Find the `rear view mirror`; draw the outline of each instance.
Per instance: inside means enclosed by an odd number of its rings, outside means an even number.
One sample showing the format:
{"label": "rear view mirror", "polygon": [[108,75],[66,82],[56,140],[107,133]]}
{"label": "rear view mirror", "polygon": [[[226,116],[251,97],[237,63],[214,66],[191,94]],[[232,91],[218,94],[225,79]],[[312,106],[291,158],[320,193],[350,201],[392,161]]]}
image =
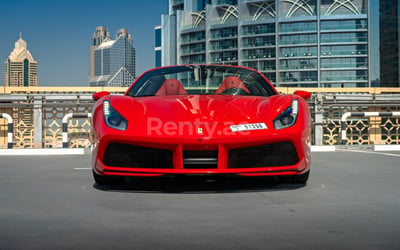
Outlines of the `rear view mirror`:
{"label": "rear view mirror", "polygon": [[310,99],[312,95],[311,93],[307,91],[298,90],[294,92],[294,94],[299,96],[305,99],[305,100],[309,100]]}
{"label": "rear view mirror", "polygon": [[96,101],[100,99],[105,96],[110,95],[110,93],[106,91],[101,91],[103,92],[98,92],[94,94],[93,95],[92,97],[94,101]]}

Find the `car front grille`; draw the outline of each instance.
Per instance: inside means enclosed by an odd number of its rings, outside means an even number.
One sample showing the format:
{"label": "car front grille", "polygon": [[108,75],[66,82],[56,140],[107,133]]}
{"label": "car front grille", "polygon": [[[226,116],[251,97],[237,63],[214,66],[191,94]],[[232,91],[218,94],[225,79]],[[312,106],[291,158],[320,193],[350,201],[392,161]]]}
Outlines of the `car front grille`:
{"label": "car front grille", "polygon": [[299,159],[295,148],[293,144],[289,142],[279,142],[281,143],[268,144],[257,146],[243,148],[233,149],[229,151],[228,168],[252,168],[263,167],[284,166],[288,166],[293,165],[299,162]]}
{"label": "car front grille", "polygon": [[182,152],[183,160],[183,168],[186,169],[216,169],[218,166],[218,151],[184,151]]}
{"label": "car front grille", "polygon": [[[253,168],[274,167],[295,165],[300,161],[295,146],[289,142],[279,142],[281,143],[267,144],[257,146],[233,149],[229,150],[227,168]],[[107,146],[104,155],[103,162],[106,166],[117,167],[136,168],[173,169],[173,150],[160,149],[120,143],[112,143]],[[212,151],[194,151],[182,150],[183,169],[218,169],[218,150]]]}
{"label": "car front grille", "polygon": [[120,167],[141,168],[150,168],[173,169],[173,152],[169,150],[137,146],[128,144],[118,143],[112,143],[107,146],[103,159],[103,163],[108,166]]}

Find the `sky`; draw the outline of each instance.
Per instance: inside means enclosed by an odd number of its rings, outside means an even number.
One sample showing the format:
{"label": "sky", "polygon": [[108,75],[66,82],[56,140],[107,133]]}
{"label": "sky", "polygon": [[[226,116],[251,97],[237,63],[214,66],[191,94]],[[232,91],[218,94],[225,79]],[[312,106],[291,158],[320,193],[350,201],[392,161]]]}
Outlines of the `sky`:
{"label": "sky", "polygon": [[14,47],[14,43],[18,40],[21,32],[23,40],[27,41],[27,46],[34,59],[38,62],[38,86],[88,86],[89,76],[89,50],[92,36],[97,26],[106,26],[113,39],[120,28],[127,28],[132,37],[133,43],[136,50],[136,75],[138,76],[146,70],[154,67],[154,46],[155,40],[154,27],[161,24],[161,14],[168,14],[168,0],[107,0],[98,0],[0,0],[0,86],[4,86],[4,64]]}

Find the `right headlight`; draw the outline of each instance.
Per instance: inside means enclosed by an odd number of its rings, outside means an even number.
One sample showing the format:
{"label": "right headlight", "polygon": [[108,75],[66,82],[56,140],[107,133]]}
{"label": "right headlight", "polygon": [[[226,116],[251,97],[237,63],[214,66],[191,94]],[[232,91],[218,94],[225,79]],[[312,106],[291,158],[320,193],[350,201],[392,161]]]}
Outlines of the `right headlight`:
{"label": "right headlight", "polygon": [[289,107],[282,112],[274,121],[274,128],[276,129],[280,129],[287,128],[294,125],[296,122],[298,113],[298,109],[299,105],[298,100],[294,99]]}
{"label": "right headlight", "polygon": [[108,127],[120,130],[126,130],[127,126],[127,120],[113,108],[108,100],[105,100],[103,103],[103,114],[104,120],[106,124]]}

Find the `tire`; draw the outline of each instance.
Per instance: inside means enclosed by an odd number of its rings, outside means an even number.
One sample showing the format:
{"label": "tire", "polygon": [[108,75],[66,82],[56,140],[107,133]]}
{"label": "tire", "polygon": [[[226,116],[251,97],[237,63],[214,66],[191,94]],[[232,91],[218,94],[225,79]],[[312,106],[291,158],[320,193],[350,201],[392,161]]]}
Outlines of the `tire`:
{"label": "tire", "polygon": [[285,181],[289,183],[298,184],[306,184],[309,178],[310,170],[308,170],[308,171],[304,173],[299,175],[287,176],[286,175]]}
{"label": "tire", "polygon": [[123,184],[125,180],[126,179],[122,176],[109,176],[101,175],[97,174],[93,169],[92,171],[95,182],[99,185],[116,185]]}

